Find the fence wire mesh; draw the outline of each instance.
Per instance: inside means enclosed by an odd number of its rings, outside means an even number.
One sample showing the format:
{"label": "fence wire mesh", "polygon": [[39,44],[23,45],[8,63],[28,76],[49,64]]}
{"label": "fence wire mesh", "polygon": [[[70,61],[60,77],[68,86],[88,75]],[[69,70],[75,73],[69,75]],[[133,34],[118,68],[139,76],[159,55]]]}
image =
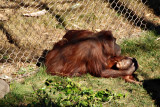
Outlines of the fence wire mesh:
{"label": "fence wire mesh", "polygon": [[42,55],[45,50],[50,50],[56,42],[62,38],[66,31],[66,29],[85,29],[96,32],[102,30],[111,30],[114,36],[120,41],[127,38],[133,37],[137,37],[146,29],[152,24],[147,24],[147,18],[151,16],[148,12],[147,7],[145,4],[146,2],[139,0],[1,0],[0,3],[0,74],[3,79],[4,75],[12,78],[17,77],[17,72],[22,71],[35,71],[38,67],[36,66],[41,59],[43,59]]}

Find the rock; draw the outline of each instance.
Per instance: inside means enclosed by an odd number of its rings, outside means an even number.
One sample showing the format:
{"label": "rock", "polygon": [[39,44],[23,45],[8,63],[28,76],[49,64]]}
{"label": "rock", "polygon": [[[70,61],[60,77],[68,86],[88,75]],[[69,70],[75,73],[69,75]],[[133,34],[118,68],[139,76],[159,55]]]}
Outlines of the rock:
{"label": "rock", "polygon": [[9,94],[10,89],[9,88],[9,84],[8,86],[7,82],[3,81],[5,80],[0,79],[0,98],[3,98],[8,92]]}
{"label": "rock", "polygon": [[4,74],[2,74],[1,76],[0,74],[0,79],[7,80],[11,80],[12,78]]}

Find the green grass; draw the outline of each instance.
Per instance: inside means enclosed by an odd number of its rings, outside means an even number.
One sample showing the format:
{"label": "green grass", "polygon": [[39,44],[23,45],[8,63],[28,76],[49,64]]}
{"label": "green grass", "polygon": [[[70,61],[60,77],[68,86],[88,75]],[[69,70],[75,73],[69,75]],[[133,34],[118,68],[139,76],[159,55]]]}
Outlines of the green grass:
{"label": "green grass", "polygon": [[122,47],[122,53],[128,55],[135,57],[138,60],[139,64],[139,70],[138,70],[141,75],[144,78],[142,79],[158,78],[160,77],[159,72],[160,68],[158,67],[160,63],[160,42],[157,40],[155,39],[159,38],[153,33],[155,32],[147,32],[145,36],[142,37],[138,40],[127,41],[127,40],[123,42]]}
{"label": "green grass", "polygon": [[[88,74],[81,77],[77,77],[71,78],[70,79],[74,84],[80,85],[81,89],[86,87],[92,89],[94,92],[101,91],[109,90],[116,95],[116,94],[120,93],[125,96],[124,98],[113,100],[109,102],[103,103],[105,102],[102,102],[103,106],[115,106],[119,107],[119,106],[123,107],[124,106],[131,107],[136,106],[134,107],[150,106],[154,107],[155,106],[154,102],[151,97],[143,87],[143,86],[138,85],[130,83],[125,83],[125,81],[120,78],[102,78],[92,77],[92,76]],[[128,56],[134,57],[138,60],[139,64],[139,68],[136,72],[137,76],[138,79],[142,81],[147,79],[155,79],[160,78],[160,73],[159,75],[160,67],[159,69],[160,61],[160,42],[155,39],[157,39],[157,35],[156,35],[152,32],[148,32],[141,37],[136,40],[128,40],[124,41],[121,45],[122,49],[122,54]],[[39,102],[39,100],[35,94],[36,90],[41,89],[45,86],[44,84],[46,80],[47,79],[56,80],[55,82],[56,84],[56,81],[66,81],[66,78],[62,77],[54,76],[47,75],[45,72],[45,68],[41,67],[38,73],[33,76],[26,78],[24,82],[18,83],[20,82],[14,82],[10,85],[11,91],[8,95],[5,96],[5,98],[0,100],[0,106],[12,107],[15,106],[32,106],[34,105],[39,106],[43,106]],[[77,97],[79,97],[78,94]]]}

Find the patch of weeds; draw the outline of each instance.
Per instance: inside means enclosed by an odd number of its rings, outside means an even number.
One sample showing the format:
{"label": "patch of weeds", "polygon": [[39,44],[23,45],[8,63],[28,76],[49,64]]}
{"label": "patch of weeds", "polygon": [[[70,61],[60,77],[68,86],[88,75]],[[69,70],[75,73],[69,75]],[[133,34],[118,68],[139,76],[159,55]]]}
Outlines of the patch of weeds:
{"label": "patch of weeds", "polygon": [[3,59],[7,60],[8,58],[9,57],[4,55],[3,58]]}
{"label": "patch of weeds", "polygon": [[116,15],[118,18],[121,14],[120,13],[116,13]]}
{"label": "patch of weeds", "polygon": [[17,73],[20,74],[24,74],[28,72],[34,71],[34,68],[30,66],[29,66],[25,68],[23,67],[21,67]]}
{"label": "patch of weeds", "polygon": [[116,94],[108,90],[104,91],[103,90],[101,91],[94,92],[92,89],[83,87],[83,89],[79,84],[75,84],[75,83],[71,81],[72,80],[68,78],[66,79],[65,79],[54,82],[55,81],[51,79],[47,79],[45,82],[45,86],[44,87],[37,90],[35,90],[35,95],[37,96],[37,100],[38,100],[40,105],[51,106],[59,106],[57,107],[64,106],[68,106],[85,107],[90,107],[94,106],[98,107],[102,107],[102,104],[105,102],[109,102],[113,100],[122,99],[120,98],[126,97],[122,94]]}
{"label": "patch of weeds", "polygon": [[56,27],[56,29],[64,29],[64,26],[61,24],[57,24]]}
{"label": "patch of weeds", "polygon": [[83,19],[84,18],[88,23],[93,21],[97,20],[97,16],[93,13],[88,13],[90,14],[81,14],[79,17],[79,19]]}
{"label": "patch of weeds", "polygon": [[8,56],[1,54],[0,55],[0,62],[5,62],[10,60]]}

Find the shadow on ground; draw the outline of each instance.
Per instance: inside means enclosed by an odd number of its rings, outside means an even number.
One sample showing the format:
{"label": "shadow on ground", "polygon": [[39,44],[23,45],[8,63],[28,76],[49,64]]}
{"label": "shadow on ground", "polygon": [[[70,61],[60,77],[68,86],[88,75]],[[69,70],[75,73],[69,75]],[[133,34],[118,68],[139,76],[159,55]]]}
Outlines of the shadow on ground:
{"label": "shadow on ground", "polygon": [[160,14],[160,0],[143,0],[141,1],[149,7],[149,8],[153,9],[155,15],[159,16]]}
{"label": "shadow on ground", "polygon": [[155,104],[159,107],[160,105],[160,79],[154,79],[152,80],[144,80],[143,85],[144,88],[152,98],[154,101],[155,99]]}
{"label": "shadow on ground", "polygon": [[[121,2],[118,0],[107,0],[105,1],[110,3],[110,8],[116,10],[114,11],[118,11],[116,12],[123,15],[123,17],[125,17],[129,22],[133,23],[134,26],[137,26],[141,28],[141,29],[150,30],[154,30],[157,35],[159,35],[160,33],[160,25],[156,25],[148,20],[147,20],[143,17],[141,17],[137,15],[136,15],[134,11],[130,9]],[[147,0],[151,2],[153,0]]]}
{"label": "shadow on ground", "polygon": [[45,59],[46,56],[49,50],[44,50],[42,54],[39,58],[37,63],[35,64],[39,67],[42,65],[44,65]]}

